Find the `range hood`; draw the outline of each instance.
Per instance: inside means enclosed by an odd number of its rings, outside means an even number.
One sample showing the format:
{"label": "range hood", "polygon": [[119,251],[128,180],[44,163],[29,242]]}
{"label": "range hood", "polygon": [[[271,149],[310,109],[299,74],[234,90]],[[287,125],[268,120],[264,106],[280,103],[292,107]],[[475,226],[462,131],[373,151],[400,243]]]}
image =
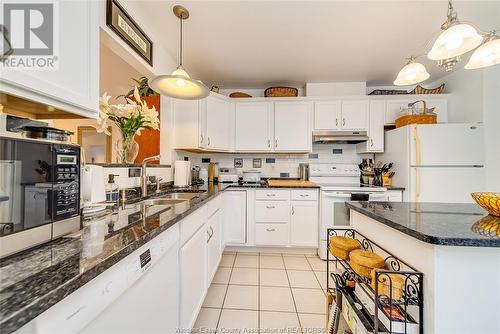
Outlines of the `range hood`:
{"label": "range hood", "polygon": [[322,130],[318,131],[313,131],[313,143],[346,143],[353,144],[367,141],[369,139],[366,131],[357,131],[335,130]]}

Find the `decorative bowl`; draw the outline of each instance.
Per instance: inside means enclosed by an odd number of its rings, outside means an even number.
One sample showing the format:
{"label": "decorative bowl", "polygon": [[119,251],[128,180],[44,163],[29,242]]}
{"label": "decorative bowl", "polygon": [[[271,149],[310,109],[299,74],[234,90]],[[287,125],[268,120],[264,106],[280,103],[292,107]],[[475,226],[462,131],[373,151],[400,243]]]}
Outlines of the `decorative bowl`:
{"label": "decorative bowl", "polygon": [[488,213],[495,216],[500,217],[500,193],[496,192],[475,192],[471,194],[472,198],[483,208],[488,211]]}

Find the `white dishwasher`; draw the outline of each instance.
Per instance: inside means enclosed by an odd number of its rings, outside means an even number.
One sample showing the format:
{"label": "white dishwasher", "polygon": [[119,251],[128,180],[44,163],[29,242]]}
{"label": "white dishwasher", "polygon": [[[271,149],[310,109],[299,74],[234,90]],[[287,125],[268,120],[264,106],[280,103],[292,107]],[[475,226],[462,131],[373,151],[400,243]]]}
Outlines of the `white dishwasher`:
{"label": "white dishwasher", "polygon": [[[142,275],[140,262],[145,258],[133,258],[127,267],[127,282],[135,281],[124,293],[93,320],[80,332],[85,334],[106,333],[174,333],[178,327],[179,311],[179,230],[178,225],[174,225],[171,229],[159,236],[159,240],[151,249],[151,258],[158,256],[152,267]],[[136,278],[141,275],[140,279]]]}
{"label": "white dishwasher", "polygon": [[112,333],[174,333],[179,324],[179,241],[180,235],[179,224],[176,224],[138,249],[62,300],[16,331],[17,334],[50,334],[97,333],[101,334]]}

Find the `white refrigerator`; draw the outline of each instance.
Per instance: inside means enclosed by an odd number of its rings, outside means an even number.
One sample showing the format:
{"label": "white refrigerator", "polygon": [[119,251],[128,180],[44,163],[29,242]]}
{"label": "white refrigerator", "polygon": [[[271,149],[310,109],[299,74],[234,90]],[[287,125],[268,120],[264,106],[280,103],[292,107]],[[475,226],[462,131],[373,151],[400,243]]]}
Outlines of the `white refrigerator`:
{"label": "white refrigerator", "polygon": [[477,191],[484,191],[485,187],[484,172],[484,150],[483,125],[479,123],[448,123],[446,124],[413,125],[387,131],[385,135],[385,152],[377,156],[377,160],[384,162],[393,162],[395,174],[392,181],[393,186],[399,186],[404,187],[403,200],[407,202],[440,202],[463,203],[474,202],[469,193]]}

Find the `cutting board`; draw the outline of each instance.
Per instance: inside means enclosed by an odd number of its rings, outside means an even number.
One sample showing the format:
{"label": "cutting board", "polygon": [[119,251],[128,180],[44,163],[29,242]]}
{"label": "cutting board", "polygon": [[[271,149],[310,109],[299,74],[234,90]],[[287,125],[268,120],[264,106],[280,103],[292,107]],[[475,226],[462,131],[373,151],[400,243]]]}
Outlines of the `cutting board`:
{"label": "cutting board", "polygon": [[317,186],[316,183],[310,181],[294,180],[284,180],[271,179],[267,180],[268,185],[274,187],[313,187]]}

